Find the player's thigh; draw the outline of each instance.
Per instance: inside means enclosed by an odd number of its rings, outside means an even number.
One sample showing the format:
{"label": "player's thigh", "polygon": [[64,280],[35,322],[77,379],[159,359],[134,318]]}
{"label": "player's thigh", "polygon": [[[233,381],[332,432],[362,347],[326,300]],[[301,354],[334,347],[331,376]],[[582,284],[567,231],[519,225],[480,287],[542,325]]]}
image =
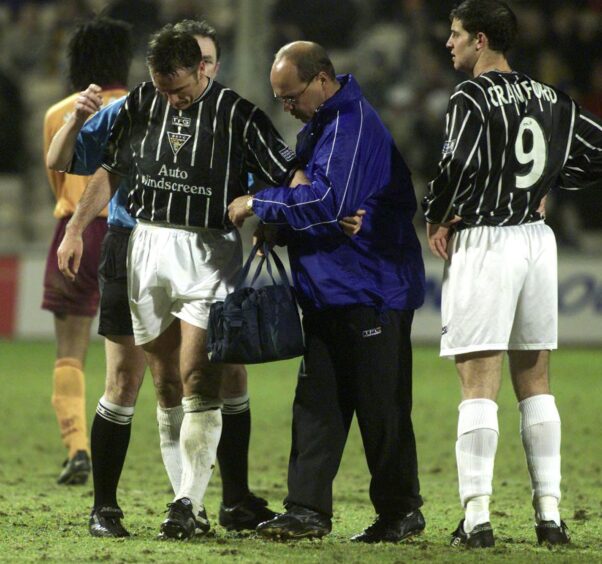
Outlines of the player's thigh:
{"label": "player's thigh", "polygon": [[210,363],[208,358],[206,345],[207,339],[207,330],[184,321],[180,321],[181,329],[180,368],[181,372],[184,396],[199,395],[205,398],[219,398],[221,385],[222,365]]}
{"label": "player's thigh", "polygon": [[173,321],[158,337],[142,345],[147,363],[151,372],[158,402],[163,407],[173,407],[180,404],[182,393],[182,383],[180,373],[180,351],[181,333],[179,320],[172,317]]}
{"label": "player's thigh", "polygon": [[557,348],[558,302],[557,251],[554,234],[548,226],[542,223],[524,226],[525,236],[525,244],[529,249],[529,264],[523,287],[518,301],[511,335],[509,348],[515,350],[551,350]]}
{"label": "player's thigh", "polygon": [[134,337],[137,345],[145,345],[157,339],[164,334],[174,321],[174,317],[171,312],[174,301],[167,288],[162,285],[156,274],[163,257],[157,250],[163,248],[165,236],[160,227],[137,225],[134,229],[129,239],[128,249],[127,272],[128,292]]}
{"label": "player's thigh", "polygon": [[449,356],[480,351],[507,349],[517,303],[526,275],[525,251],[516,236],[515,227],[476,227],[461,231],[454,236],[450,251],[450,258],[445,266],[442,290],[442,323],[441,356]]}
{"label": "player's thigh", "polygon": [[[158,266],[158,276],[162,284],[169,288],[172,296],[183,303],[200,300],[209,304],[223,299],[233,290],[242,266],[242,255],[240,237],[237,231],[207,230],[193,231],[178,229],[164,229],[165,249],[169,251]],[[206,320],[202,320],[201,327],[206,328]],[[196,325],[199,320],[193,319],[191,323]]]}
{"label": "player's thigh", "polygon": [[125,406],[135,405],[139,390],[143,380],[146,364],[144,352],[141,347],[135,346],[133,335],[107,335],[105,341],[105,352],[107,369],[105,387],[105,396],[110,402]]}

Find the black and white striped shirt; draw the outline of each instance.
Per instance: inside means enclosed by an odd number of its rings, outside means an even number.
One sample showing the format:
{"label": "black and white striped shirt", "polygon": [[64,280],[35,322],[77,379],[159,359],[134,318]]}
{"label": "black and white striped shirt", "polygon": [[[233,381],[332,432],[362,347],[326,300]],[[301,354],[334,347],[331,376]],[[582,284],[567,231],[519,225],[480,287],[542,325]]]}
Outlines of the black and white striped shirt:
{"label": "black and white striped shirt", "polygon": [[602,185],[602,122],[581,109],[569,96],[520,73],[491,71],[459,84],[450,100],[446,117],[446,135],[438,175],[429,185],[423,205],[427,222],[440,223],[450,220],[456,215],[462,217],[461,226],[487,225],[491,226],[516,225],[541,219],[537,211],[543,197],[555,186],[571,189]]}
{"label": "black and white striped shirt", "polygon": [[206,90],[189,108],[182,110],[174,109],[150,82],[142,83],[129,94],[117,117],[110,136],[102,166],[111,172],[130,177],[131,187],[128,198],[129,211],[136,218],[151,222],[167,223],[171,225],[224,229],[232,226],[227,217],[227,205],[236,197],[248,192],[248,172],[255,174],[271,185],[286,185],[299,164],[293,151],[288,147],[264,113],[230,89],[210,80]]}

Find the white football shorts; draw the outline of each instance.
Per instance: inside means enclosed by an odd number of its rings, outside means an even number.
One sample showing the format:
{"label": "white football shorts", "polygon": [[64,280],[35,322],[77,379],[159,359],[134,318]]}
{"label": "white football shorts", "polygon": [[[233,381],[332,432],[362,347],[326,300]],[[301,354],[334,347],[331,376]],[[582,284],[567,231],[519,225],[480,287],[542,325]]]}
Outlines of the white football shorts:
{"label": "white football shorts", "polygon": [[163,333],[176,317],[192,325],[206,329],[211,304],[224,299],[233,289],[242,265],[242,246],[238,230],[225,231],[213,229],[177,228],[140,221],[133,231],[129,241],[128,256],[128,291],[135,342],[140,345],[153,340]]}
{"label": "white football shorts", "polygon": [[551,229],[543,221],[519,226],[475,227],[464,229],[454,235],[448,250],[450,259],[445,264],[442,288],[442,320],[441,357],[472,352],[495,350],[551,350],[557,348],[558,298],[557,277],[557,254],[555,238]]}

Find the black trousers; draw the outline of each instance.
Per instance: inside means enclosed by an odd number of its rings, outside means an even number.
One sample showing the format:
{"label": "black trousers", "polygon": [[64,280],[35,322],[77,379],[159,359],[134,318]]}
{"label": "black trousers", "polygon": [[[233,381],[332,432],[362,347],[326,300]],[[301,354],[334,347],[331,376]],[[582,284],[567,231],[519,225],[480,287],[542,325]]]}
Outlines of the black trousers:
{"label": "black trousers", "polygon": [[415,440],[411,418],[412,400],[412,353],[410,337],[414,311],[388,311],[380,315],[373,307],[356,306],[347,308],[304,315],[306,350],[300,369],[293,407],[292,445],[289,463],[287,505],[295,503],[332,516],[332,484],[338,470],[354,412],[357,416],[371,478],[370,497],[377,514],[394,515],[409,512],[421,506]]}

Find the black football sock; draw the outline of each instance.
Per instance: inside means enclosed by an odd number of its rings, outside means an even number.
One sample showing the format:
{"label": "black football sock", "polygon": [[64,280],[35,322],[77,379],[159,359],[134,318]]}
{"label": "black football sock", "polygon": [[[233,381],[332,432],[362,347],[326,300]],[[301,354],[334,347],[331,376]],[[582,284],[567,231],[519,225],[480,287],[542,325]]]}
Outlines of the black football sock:
{"label": "black football sock", "polygon": [[251,426],[251,419],[248,394],[235,398],[225,398],[222,410],[222,433],[217,452],[217,456],[220,468],[222,482],[223,502],[225,506],[230,507],[241,501],[249,491],[248,484],[248,456]]}
{"label": "black football sock", "polygon": [[101,507],[105,506],[118,507],[117,498],[117,487],[124,464],[131,433],[131,423],[135,407],[123,407],[107,401],[103,395],[98,404],[91,431],[91,450],[94,491],[94,507]]}

